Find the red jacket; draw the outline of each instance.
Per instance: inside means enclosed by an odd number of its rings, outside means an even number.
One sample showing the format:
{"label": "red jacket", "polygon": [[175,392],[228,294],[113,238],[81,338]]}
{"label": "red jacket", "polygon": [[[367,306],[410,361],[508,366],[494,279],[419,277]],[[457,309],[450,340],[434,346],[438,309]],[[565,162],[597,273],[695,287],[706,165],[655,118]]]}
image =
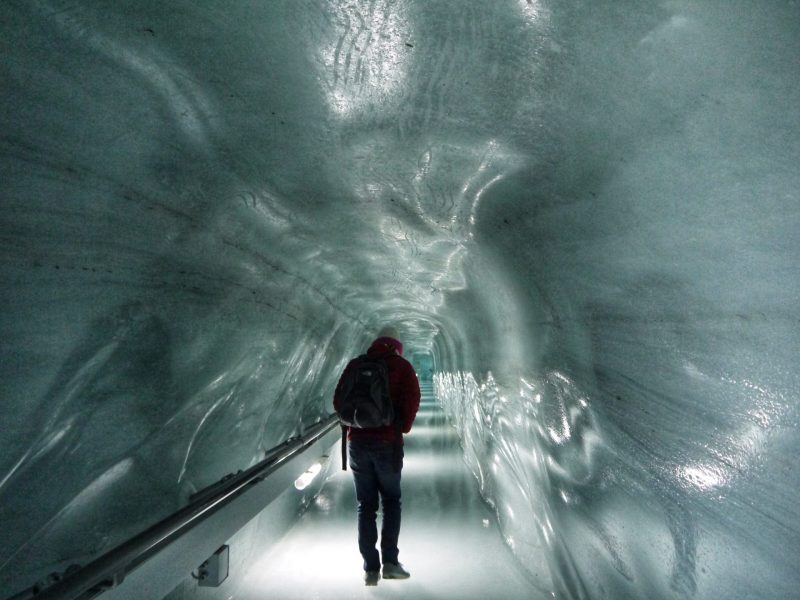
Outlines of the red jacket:
{"label": "red jacket", "polygon": [[[418,378],[411,364],[401,356],[402,350],[402,344],[396,339],[389,337],[380,337],[375,340],[367,351],[367,355],[373,358],[385,358],[388,371],[390,396],[402,416],[402,433],[409,433],[418,411],[420,400],[420,392]],[[398,441],[402,444],[402,436],[398,431],[396,425],[390,425],[384,427],[369,429],[348,428],[348,440],[359,439],[380,440],[390,442]],[[342,386],[345,375],[355,364],[355,358],[345,368],[334,393],[334,409],[338,411],[342,390]]]}

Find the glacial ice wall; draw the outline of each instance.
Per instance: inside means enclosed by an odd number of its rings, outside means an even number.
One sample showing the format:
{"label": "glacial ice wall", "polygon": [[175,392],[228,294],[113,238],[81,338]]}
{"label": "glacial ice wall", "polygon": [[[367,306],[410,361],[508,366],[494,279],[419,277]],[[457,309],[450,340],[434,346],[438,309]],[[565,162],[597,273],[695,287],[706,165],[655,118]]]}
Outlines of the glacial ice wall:
{"label": "glacial ice wall", "polygon": [[101,552],[181,505],[191,492],[259,459],[263,451],[329,412],[330,391],[339,369],[385,321],[401,322],[409,351],[433,355],[438,392],[462,438],[466,458],[513,548],[540,587],[566,598],[787,598],[800,584],[798,391],[800,203],[800,8],[796,1],[602,2],[521,0],[420,2],[409,0],[90,3],[71,0],[8,0],[0,5],[0,233],[2,240],[0,499],[0,590],[16,591],[48,573]]}

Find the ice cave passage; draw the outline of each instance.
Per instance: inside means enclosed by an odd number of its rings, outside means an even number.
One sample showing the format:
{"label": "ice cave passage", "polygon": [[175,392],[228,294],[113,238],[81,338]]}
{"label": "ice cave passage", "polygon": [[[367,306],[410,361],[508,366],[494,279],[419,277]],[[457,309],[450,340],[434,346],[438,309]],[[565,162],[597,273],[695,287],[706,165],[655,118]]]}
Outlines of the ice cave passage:
{"label": "ice cave passage", "polygon": [[260,460],[267,451],[330,415],[332,390],[342,368],[387,323],[398,327],[425,389],[424,410],[408,441],[400,556],[413,578],[364,589],[356,544],[352,481],[332,461],[304,492],[290,486],[230,543],[230,576],[220,587],[200,587],[188,572],[170,599],[333,598],[781,599],[800,598],[800,376],[800,3],[796,0],[205,0],[137,1],[5,0],[0,5],[0,218],[2,302],[0,313],[0,598],[5,599],[74,564],[83,565],[182,507],[195,492]]}

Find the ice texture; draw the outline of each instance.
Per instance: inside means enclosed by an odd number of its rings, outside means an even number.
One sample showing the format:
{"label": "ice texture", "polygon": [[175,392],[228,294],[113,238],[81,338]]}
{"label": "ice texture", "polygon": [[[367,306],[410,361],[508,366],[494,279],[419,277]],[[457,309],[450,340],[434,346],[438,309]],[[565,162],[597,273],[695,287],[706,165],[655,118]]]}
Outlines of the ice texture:
{"label": "ice texture", "polygon": [[434,376],[436,393],[459,437],[477,489],[494,511],[504,539],[539,589],[565,599],[791,599],[800,587],[800,452],[797,357],[800,353],[800,7],[796,0],[551,1],[539,0],[324,0],[255,2],[7,0],[0,4],[0,213],[2,305],[0,312],[0,591],[13,593],[49,573],[92,558],[184,504],[192,492],[260,459],[264,451],[329,413],[331,390],[342,367],[386,322],[397,325],[422,377]]}

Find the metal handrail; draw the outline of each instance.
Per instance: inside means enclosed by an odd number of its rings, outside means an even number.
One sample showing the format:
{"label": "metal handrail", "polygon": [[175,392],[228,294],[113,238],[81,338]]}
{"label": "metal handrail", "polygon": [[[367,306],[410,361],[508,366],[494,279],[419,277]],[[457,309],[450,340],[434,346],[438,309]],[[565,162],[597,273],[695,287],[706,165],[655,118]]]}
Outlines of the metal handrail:
{"label": "metal handrail", "polygon": [[88,600],[121,583],[127,574],[180,536],[196,526],[246,491],[248,487],[263,480],[287,461],[302,452],[339,424],[338,417],[334,414],[310,427],[308,432],[287,440],[269,451],[265,459],[246,470],[229,477],[224,481],[225,485],[213,484],[207,490],[220,486],[210,494],[202,491],[186,506],[86,565],[66,574],[61,580],[37,593],[36,588],[30,588],[11,597],[7,600],[20,600],[31,598],[38,600]]}

